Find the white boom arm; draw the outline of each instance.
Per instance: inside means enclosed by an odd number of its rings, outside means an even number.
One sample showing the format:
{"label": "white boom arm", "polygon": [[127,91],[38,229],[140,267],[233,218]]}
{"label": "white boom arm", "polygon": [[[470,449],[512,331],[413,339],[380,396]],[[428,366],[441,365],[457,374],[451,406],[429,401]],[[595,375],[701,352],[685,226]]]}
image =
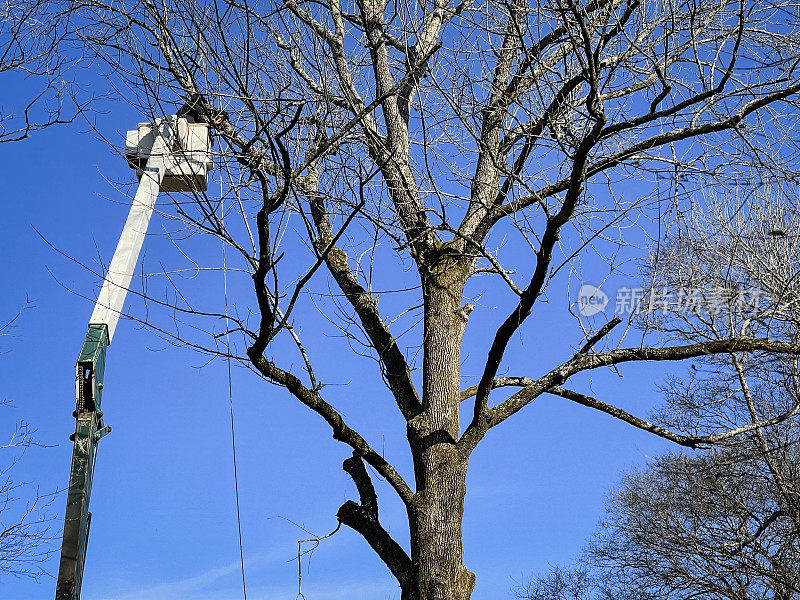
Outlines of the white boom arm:
{"label": "white boom arm", "polygon": [[108,327],[108,342],[111,343],[136,266],[165,172],[167,155],[169,154],[170,124],[166,118],[162,123],[137,189],[132,205],[89,322],[90,326],[104,324]]}

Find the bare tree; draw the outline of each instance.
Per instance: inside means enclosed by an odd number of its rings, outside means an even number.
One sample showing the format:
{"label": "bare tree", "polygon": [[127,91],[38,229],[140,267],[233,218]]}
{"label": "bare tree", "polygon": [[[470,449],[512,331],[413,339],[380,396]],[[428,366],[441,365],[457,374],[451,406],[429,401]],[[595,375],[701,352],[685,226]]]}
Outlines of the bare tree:
{"label": "bare tree", "polygon": [[[518,591],[521,598],[555,598],[559,588],[553,581],[594,598],[621,597],[627,589],[640,597],[672,599],[700,597],[715,600],[788,600],[800,598],[800,472],[798,465],[800,422],[795,417],[730,439],[711,450],[693,454],[669,454],[626,476],[608,503],[606,518],[582,557],[583,567],[573,571],[557,569]],[[770,336],[794,340],[798,336],[797,245],[800,241],[800,220],[795,202],[762,193],[753,198],[714,197],[700,210],[675,223],[646,273],[654,288],[691,289],[704,293],[723,291],[722,303],[729,309],[703,313],[669,310],[641,313],[638,324],[675,339],[690,335],[710,338],[768,330]],[[667,402],[657,419],[661,425],[689,432],[701,425],[723,432],[745,421],[756,421],[766,414],[783,414],[797,405],[800,392],[796,358],[732,353],[697,358],[687,376],[672,377],[662,386]],[[731,304],[741,300],[741,290],[758,293],[760,304],[748,303],[747,310],[730,310]]]}
{"label": "bare tree", "polygon": [[34,438],[34,432],[26,422],[20,422],[16,426],[8,441],[0,447],[0,458],[4,461],[0,465],[0,578],[11,575],[37,578],[45,574],[44,564],[56,549],[54,544],[55,536],[51,528],[52,519],[47,510],[52,502],[54,495],[41,493],[32,483],[15,479],[13,471],[21,459],[25,449],[40,445]]}
{"label": "bare tree", "polygon": [[[141,317],[166,338],[215,354],[231,355],[322,417],[353,455],[343,463],[360,496],[340,506],[338,520],[361,534],[398,580],[404,599],[466,600],[477,581],[463,563],[462,520],[469,458],[484,436],[546,393],[585,405],[687,447],[714,444],[786,419],[798,410],[795,404],[775,413],[767,406],[724,429],[698,419],[690,428],[661,426],[575,388],[574,377],[635,362],[676,361],[714,355],[784,359],[800,354],[800,343],[769,327],[709,333],[686,325],[672,336],[648,325],[639,340],[626,345],[616,319],[601,323],[575,314],[575,347],[521,374],[504,375],[504,357],[516,350],[514,339],[550,290],[565,288],[583,260],[595,254],[614,273],[619,262],[647,257],[638,247],[659,239],[658,227],[703,208],[694,191],[752,181],[793,181],[800,23],[795,2],[594,0],[419,2],[370,0],[310,2],[124,2],[76,1],[74,19],[84,48],[106,64],[109,79],[150,118],[174,112],[213,125],[219,146],[217,164],[230,182],[224,197],[177,198],[165,211],[176,243],[198,232],[221,238],[229,252],[221,266],[196,246],[197,274],[221,268],[250,278],[254,295],[235,299],[237,311],[228,318],[220,305],[206,308],[201,288],[172,281],[180,263],[151,274],[143,297],[170,310]],[[358,432],[335,407],[315,368],[320,358],[294,325],[319,307],[351,356],[373,358],[407,439],[412,468],[375,450],[375,432]],[[384,478],[408,511],[409,540],[397,541],[380,525],[377,495],[368,466]],[[491,332],[469,349],[473,379],[462,368],[462,341],[470,315],[482,296],[503,307],[500,319],[482,314]],[[292,343],[303,367],[295,370],[285,342]],[[535,323],[528,328],[538,343],[549,344]],[[159,277],[165,283],[164,294],[154,292]],[[226,330],[235,342],[224,347]]]}
{"label": "bare tree", "polygon": [[66,39],[69,17],[68,3],[40,0],[4,0],[0,5],[0,83],[5,89],[0,99],[0,142],[20,141],[28,137],[33,132],[53,125],[72,121],[78,114],[65,72],[76,59],[68,56],[62,44]]}
{"label": "bare tree", "polygon": [[516,598],[523,600],[656,600],[660,597],[650,595],[638,585],[628,586],[613,585],[602,580],[602,575],[598,575],[594,570],[581,566],[573,568],[566,568],[555,566],[547,573],[518,586],[514,592]]}
{"label": "bare tree", "polygon": [[517,598],[529,600],[593,600],[592,592],[595,590],[586,569],[577,569],[571,570],[556,566],[547,574],[521,585],[514,593]]}
{"label": "bare tree", "polygon": [[556,568],[518,588],[516,597],[533,600],[591,600],[633,598],[675,600],[697,597],[712,600],[794,600],[800,597],[800,532],[797,508],[800,498],[797,466],[798,425],[795,421],[765,434],[773,443],[765,456],[758,440],[752,439],[696,456],[670,453],[644,468],[628,474],[609,500],[606,517],[575,569]]}
{"label": "bare tree", "polygon": [[[5,442],[0,445],[0,513],[0,580],[7,575],[37,577],[44,575],[43,564],[55,550],[54,537],[50,527],[51,519],[46,511],[53,499],[53,494],[41,494],[34,485],[14,477],[24,453],[28,448],[42,445],[35,438],[35,432],[27,422],[18,422]],[[0,339],[10,335],[21,314],[31,306],[29,299],[15,316],[0,326]],[[0,410],[11,410],[10,403],[0,399]]]}
{"label": "bare tree", "polygon": [[[598,565],[608,581],[626,588],[636,587],[654,597],[681,598],[696,596],[717,600],[791,600],[800,597],[800,572],[798,568],[800,541],[796,515],[797,494],[788,497],[781,493],[780,484],[771,478],[763,459],[751,456],[746,461],[736,452],[724,451],[693,459],[683,455],[671,455],[661,458],[647,471],[627,476],[620,490],[611,501],[608,518],[588,551],[588,560]],[[796,439],[794,447],[783,452],[796,455]]]}

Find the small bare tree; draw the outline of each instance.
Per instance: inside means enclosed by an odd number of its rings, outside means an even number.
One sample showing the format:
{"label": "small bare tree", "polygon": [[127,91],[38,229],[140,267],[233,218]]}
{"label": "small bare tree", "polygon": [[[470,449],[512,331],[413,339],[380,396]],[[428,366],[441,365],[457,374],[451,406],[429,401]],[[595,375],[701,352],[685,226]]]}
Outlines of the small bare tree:
{"label": "small bare tree", "polygon": [[602,576],[591,569],[583,566],[572,568],[566,568],[555,566],[547,573],[518,586],[514,591],[515,597],[521,600],[659,600],[665,597],[651,596],[648,592],[637,585],[626,587],[603,581]]}
{"label": "small bare tree", "polygon": [[19,422],[10,436],[9,441],[0,447],[0,531],[0,580],[6,576],[30,577],[37,578],[45,574],[44,565],[49,557],[55,552],[55,536],[51,528],[52,519],[47,510],[53,501],[53,494],[42,494],[33,484],[15,478],[13,471],[21,459],[25,449],[40,445],[35,440],[33,431],[27,423]]}
{"label": "small bare tree", "polygon": [[[35,438],[35,433],[26,422],[18,422],[5,442],[0,447],[0,582],[4,576],[26,576],[35,578],[44,574],[43,564],[55,550],[53,534],[50,527],[51,519],[46,510],[53,500],[53,494],[40,494],[39,490],[29,482],[21,481],[13,476],[19,471],[17,467],[27,449],[33,446],[42,446]],[[0,339],[11,334],[17,320],[30,305],[29,300],[16,315],[0,327]],[[8,401],[0,400],[0,410],[11,410]]]}
{"label": "small bare tree", "polygon": [[[584,405],[690,448],[717,443],[791,417],[798,407],[761,407],[723,429],[699,419],[676,429],[650,422],[576,388],[575,377],[636,362],[677,361],[712,355],[787,362],[800,352],[798,341],[771,327],[704,329],[693,321],[646,324],[639,339],[627,344],[616,320],[587,319],[565,305],[564,317],[576,316],[573,348],[544,337],[536,308],[595,255],[614,274],[619,262],[641,259],[648,238],[660,242],[659,228],[704,208],[694,191],[752,181],[790,181],[796,174],[791,154],[800,88],[800,17],[792,1],[681,0],[666,3],[637,0],[479,0],[475,2],[356,0],[352,2],[295,0],[217,3],[79,0],[73,16],[83,47],[108,65],[107,75],[148,117],[176,112],[213,126],[219,146],[218,165],[229,181],[224,199],[199,193],[191,203],[179,198],[162,212],[175,224],[173,239],[204,232],[222,240],[228,249],[226,264],[211,263],[202,246],[194,246],[203,269],[222,268],[246,276],[253,295],[235,299],[238,312],[230,317],[232,346],[223,348],[225,313],[219,305],[208,307],[184,284],[176,296],[168,267],[150,277],[145,297],[172,309],[169,323],[149,312],[148,323],[169,339],[217,354],[230,355],[319,415],[353,454],[342,465],[356,484],[359,499],[342,504],[337,519],[362,535],[397,579],[405,600],[467,600],[477,580],[463,563],[462,522],[469,458],[485,436],[547,393]],[[294,324],[321,308],[334,333],[343,333],[342,353],[373,358],[408,444],[410,465],[375,450],[375,433],[360,432],[337,410],[319,374],[319,357]],[[408,540],[395,540],[380,523],[377,495],[368,466],[385,479],[408,513]],[[554,344],[550,360],[508,377],[503,364],[524,329],[541,345]],[[472,310],[488,301],[500,307],[500,317],[478,308],[485,336],[473,330],[468,364],[461,346]],[[303,368],[294,369],[285,344],[293,344]],[[163,296],[152,293],[158,276],[167,286]],[[370,397],[359,410],[384,400]],[[355,382],[347,394],[360,395]]]}
{"label": "small bare tree", "polygon": [[626,598],[677,600],[696,597],[711,600],[796,600],[800,595],[800,530],[798,526],[798,503],[800,499],[797,463],[799,425],[795,422],[761,434],[771,442],[768,454],[763,454],[760,436],[696,456],[669,453],[647,467],[626,475],[619,489],[613,493],[600,529],[581,557],[579,567],[572,569],[556,568],[518,588],[517,597],[530,600],[619,600]]}
{"label": "small bare tree", "polygon": [[[781,473],[779,482],[772,478],[763,458],[727,450],[696,458],[676,454],[663,457],[645,471],[627,476],[610,504],[608,517],[588,551],[587,560],[597,565],[608,586],[640,589],[653,597],[676,599],[697,596],[714,600],[792,600],[800,597],[800,533],[797,527],[797,488],[782,489],[788,473]],[[784,448],[782,454],[793,454],[796,462],[796,433],[793,448]],[[767,458],[775,465],[779,460],[777,450]],[[793,468],[780,461],[783,468]]]}

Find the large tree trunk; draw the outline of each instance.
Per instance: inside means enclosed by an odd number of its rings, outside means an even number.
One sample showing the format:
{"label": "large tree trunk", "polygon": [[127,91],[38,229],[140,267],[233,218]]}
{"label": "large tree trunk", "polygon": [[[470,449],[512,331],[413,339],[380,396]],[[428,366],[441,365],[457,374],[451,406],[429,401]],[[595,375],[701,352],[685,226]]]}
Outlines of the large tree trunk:
{"label": "large tree trunk", "polygon": [[469,600],[475,584],[475,576],[463,566],[462,522],[468,457],[461,455],[456,445],[459,433],[460,375],[460,348],[469,310],[460,306],[465,277],[464,270],[450,263],[447,269],[440,269],[437,274],[427,276],[424,281],[425,321],[423,380],[423,413],[410,423],[409,436],[414,457],[417,490],[415,505],[409,512],[411,539],[411,556],[413,567],[412,588],[403,597],[415,600]]}
{"label": "large tree trunk", "polygon": [[469,600],[475,584],[475,576],[464,567],[463,561],[462,523],[464,499],[466,490],[465,482],[466,466],[454,453],[454,448],[445,448],[440,444],[429,449],[423,458],[424,468],[429,476],[426,489],[418,494],[419,498],[414,514],[410,515],[411,541],[411,555],[413,568],[412,583],[413,589],[404,596],[410,600]]}

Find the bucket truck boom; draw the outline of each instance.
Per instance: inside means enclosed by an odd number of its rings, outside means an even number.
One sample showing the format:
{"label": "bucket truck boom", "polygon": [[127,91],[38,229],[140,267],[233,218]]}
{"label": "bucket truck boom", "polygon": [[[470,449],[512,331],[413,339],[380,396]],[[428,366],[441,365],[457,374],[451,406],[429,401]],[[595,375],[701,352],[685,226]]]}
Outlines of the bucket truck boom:
{"label": "bucket truck boom", "polygon": [[213,166],[210,157],[210,138],[208,125],[169,115],[152,123],[140,123],[136,130],[128,132],[126,140],[126,157],[131,167],[136,169],[139,183],[132,205],[89,322],[89,327],[77,361],[75,387],[76,394],[75,431],[69,438],[74,441],[59,569],[56,588],[56,600],[79,600],[91,518],[89,506],[98,441],[112,430],[104,422],[101,406],[107,347],[112,341],[154,208],[159,191],[198,192],[207,190],[207,173]]}

